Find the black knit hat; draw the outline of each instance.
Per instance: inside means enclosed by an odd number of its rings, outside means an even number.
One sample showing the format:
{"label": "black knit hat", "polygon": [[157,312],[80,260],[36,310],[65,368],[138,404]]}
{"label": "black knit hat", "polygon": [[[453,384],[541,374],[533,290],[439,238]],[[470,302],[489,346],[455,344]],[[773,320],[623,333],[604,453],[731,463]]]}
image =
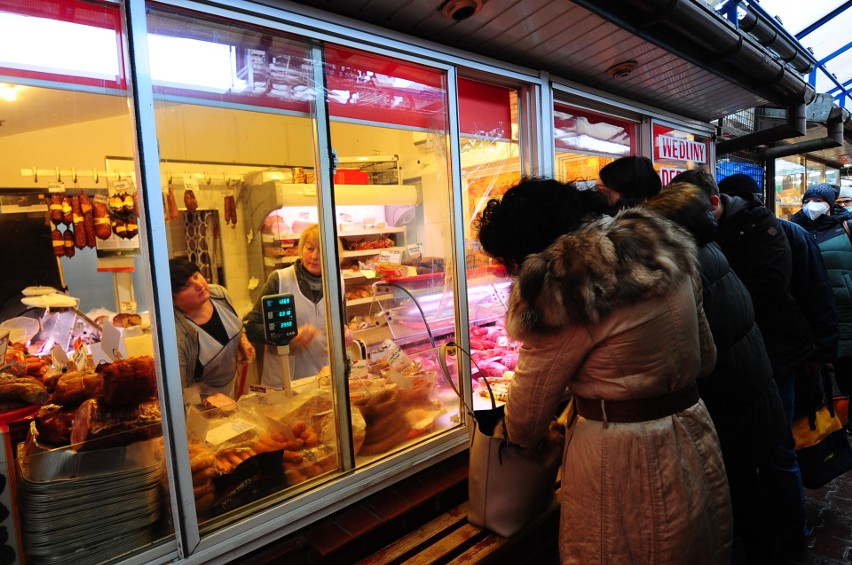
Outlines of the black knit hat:
{"label": "black knit hat", "polygon": [[736,196],[749,200],[755,197],[762,198],[762,190],[754,178],[746,174],[738,173],[729,176],[718,182],[718,186],[720,193]]}
{"label": "black knit hat", "polygon": [[808,188],[803,195],[802,200],[803,202],[810,197],[817,197],[821,198],[831,206],[833,206],[837,196],[837,192],[831,184],[821,183]]}
{"label": "black knit hat", "polygon": [[630,205],[636,204],[644,201],[660,192],[662,188],[661,179],[653,166],[653,162],[646,157],[630,156],[620,158],[604,166],[599,173],[601,181],[609,188],[621,194],[624,202]]}

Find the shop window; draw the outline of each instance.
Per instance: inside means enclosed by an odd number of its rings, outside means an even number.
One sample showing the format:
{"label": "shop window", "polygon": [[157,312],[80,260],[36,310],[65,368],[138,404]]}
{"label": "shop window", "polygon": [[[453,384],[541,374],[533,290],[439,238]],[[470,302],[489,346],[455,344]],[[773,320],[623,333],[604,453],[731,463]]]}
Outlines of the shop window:
{"label": "shop window", "polygon": [[787,219],[800,209],[802,196],[806,188],[804,158],[800,156],[791,156],[775,160],[775,178],[774,186],[776,193],[776,208],[775,212],[778,217]]}
{"label": "shop window", "polygon": [[586,187],[596,179],[601,168],[618,157],[636,154],[636,124],[631,121],[576,108],[557,102],[554,106],[554,133],[556,176],[560,181],[577,182]]}
{"label": "shop window", "polygon": [[[15,379],[23,395],[15,398],[5,393],[1,411],[4,457],[18,468],[3,485],[13,490],[8,540],[20,562],[109,562],[145,547],[176,542],[167,512],[171,505],[163,486],[165,472],[158,383],[151,329],[157,318],[150,310],[149,255],[138,232],[145,230],[140,210],[141,192],[131,164],[135,145],[121,55],[121,16],[117,3],[75,1],[12,1],[0,5],[0,82],[10,85],[0,101],[3,129],[0,144],[4,167],[0,168],[0,230],[4,243],[0,337],[8,333],[9,343],[4,346],[3,380]],[[123,175],[107,156],[124,156]]]}

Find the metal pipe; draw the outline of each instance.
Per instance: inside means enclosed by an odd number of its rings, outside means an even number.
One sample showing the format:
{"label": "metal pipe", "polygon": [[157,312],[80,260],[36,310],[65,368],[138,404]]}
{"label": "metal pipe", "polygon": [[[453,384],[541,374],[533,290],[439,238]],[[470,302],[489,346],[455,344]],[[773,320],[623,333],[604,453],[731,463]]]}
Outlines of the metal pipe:
{"label": "metal pipe", "polygon": [[701,3],[685,0],[622,0],[615,2],[608,0],[572,0],[576,4],[681,57],[777,104],[809,103],[815,95],[814,88],[781,60],[774,58],[753,39]]}
{"label": "metal pipe", "polygon": [[759,153],[759,157],[764,160],[772,160],[776,158],[792,155],[806,153],[819,150],[842,146],[844,141],[843,133],[844,131],[844,123],[849,117],[849,112],[841,108],[836,108],[829,117],[826,123],[827,136],[823,138],[808,140],[797,143],[780,145],[775,147],[769,148]]}
{"label": "metal pipe", "polygon": [[743,18],[739,20],[739,28],[753,35],[762,45],[775,51],[779,57],[801,73],[808,73],[815,68],[816,62],[810,54],[797,43],[779,32],[777,24],[769,21],[751,6],[749,6]]}
{"label": "metal pipe", "polygon": [[786,123],[717,143],[716,148],[717,156],[720,155],[754,147],[760,145],[764,145],[784,139],[805,135],[807,131],[806,106],[803,102],[788,107],[786,114]]}

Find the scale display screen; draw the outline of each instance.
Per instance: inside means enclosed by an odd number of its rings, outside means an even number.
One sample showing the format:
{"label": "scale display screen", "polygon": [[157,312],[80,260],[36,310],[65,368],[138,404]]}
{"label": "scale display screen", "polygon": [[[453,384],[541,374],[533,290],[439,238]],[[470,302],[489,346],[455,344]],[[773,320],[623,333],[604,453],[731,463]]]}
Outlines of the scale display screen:
{"label": "scale display screen", "polygon": [[294,298],[292,294],[264,295],[261,300],[263,313],[265,338],[268,343],[281,346],[286,345],[298,334]]}

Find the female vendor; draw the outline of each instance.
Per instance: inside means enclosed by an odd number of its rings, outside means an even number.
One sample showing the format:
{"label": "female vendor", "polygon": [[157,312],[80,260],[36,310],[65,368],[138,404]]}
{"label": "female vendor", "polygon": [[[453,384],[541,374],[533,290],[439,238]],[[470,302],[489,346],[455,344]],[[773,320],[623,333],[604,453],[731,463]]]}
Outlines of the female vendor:
{"label": "female vendor", "polygon": [[255,351],[245,334],[242,323],[233,306],[229,294],[224,287],[209,284],[194,263],[182,258],[170,259],[170,271],[178,350],[181,373],[185,388],[198,384],[201,392],[206,394],[221,393],[233,397],[235,379],[239,362],[250,363],[255,359]]}
{"label": "female vendor", "polygon": [[275,388],[289,388],[285,373],[293,380],[317,374],[322,367],[329,364],[328,356],[325,308],[322,279],[322,264],[318,225],[314,224],[302,231],[298,246],[298,257],[293,265],[272,272],[268,278],[255,305],[245,318],[245,326],[249,339],[255,343],[265,343],[261,297],[268,295],[287,293],[294,295],[298,333],[288,345],[296,361],[285,371],[284,362],[289,362],[284,355],[279,355],[274,345],[266,345],[263,360],[261,384]]}

